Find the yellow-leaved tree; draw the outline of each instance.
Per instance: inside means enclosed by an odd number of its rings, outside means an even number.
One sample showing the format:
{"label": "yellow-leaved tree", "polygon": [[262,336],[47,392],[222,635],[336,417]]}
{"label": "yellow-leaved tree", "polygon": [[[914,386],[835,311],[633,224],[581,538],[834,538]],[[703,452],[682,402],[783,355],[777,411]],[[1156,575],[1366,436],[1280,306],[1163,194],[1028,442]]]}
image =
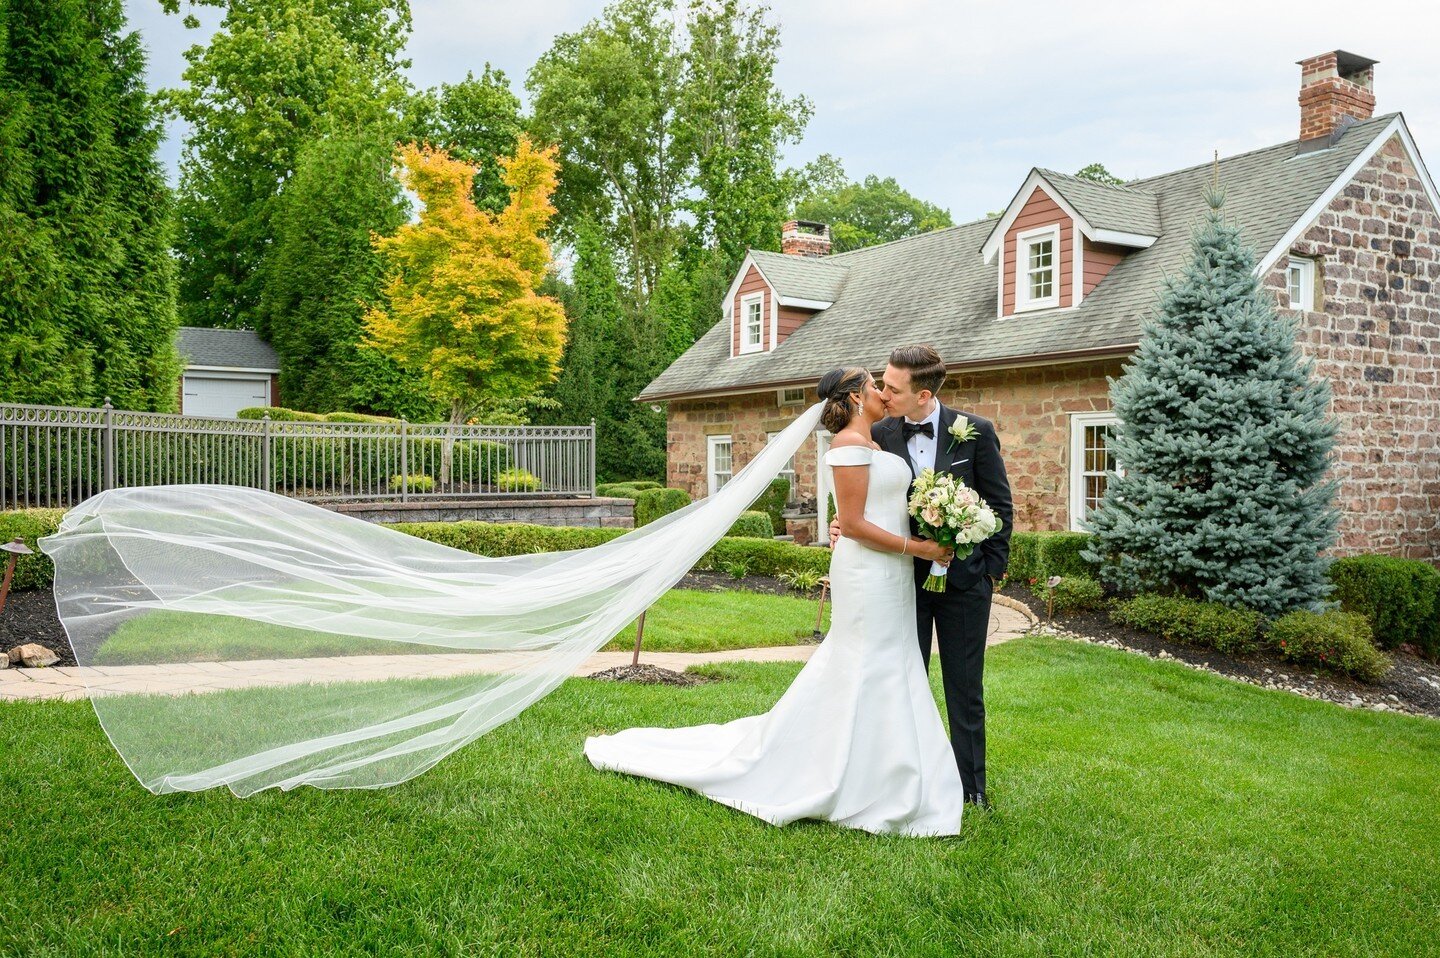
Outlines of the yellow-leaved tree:
{"label": "yellow-leaved tree", "polygon": [[[552,260],[543,232],[556,210],[550,201],[557,183],[556,149],[538,149],[521,136],[514,156],[499,158],[510,203],[498,214],[478,209],[471,198],[475,168],[431,147],[407,144],[396,150],[401,180],[424,204],[418,220],[373,241],[388,270],[381,301],[365,315],[366,345],[388,354],[405,366],[423,372],[434,395],[449,405],[451,423],[461,424],[486,403],[530,395],[556,378],[565,341],[566,317],[559,301],[536,293]],[[446,444],[443,482],[448,481],[450,444]]]}

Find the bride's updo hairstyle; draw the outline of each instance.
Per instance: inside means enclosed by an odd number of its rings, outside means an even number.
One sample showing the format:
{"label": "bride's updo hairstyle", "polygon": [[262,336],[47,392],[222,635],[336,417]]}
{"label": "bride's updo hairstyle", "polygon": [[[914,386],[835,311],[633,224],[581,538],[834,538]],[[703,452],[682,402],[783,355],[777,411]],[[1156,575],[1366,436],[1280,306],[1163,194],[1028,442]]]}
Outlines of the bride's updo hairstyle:
{"label": "bride's updo hairstyle", "polygon": [[821,415],[821,424],[832,434],[838,433],[848,424],[855,413],[850,401],[850,393],[860,393],[868,376],[868,371],[860,367],[847,367],[830,371],[821,378],[817,387],[819,398],[826,403]]}

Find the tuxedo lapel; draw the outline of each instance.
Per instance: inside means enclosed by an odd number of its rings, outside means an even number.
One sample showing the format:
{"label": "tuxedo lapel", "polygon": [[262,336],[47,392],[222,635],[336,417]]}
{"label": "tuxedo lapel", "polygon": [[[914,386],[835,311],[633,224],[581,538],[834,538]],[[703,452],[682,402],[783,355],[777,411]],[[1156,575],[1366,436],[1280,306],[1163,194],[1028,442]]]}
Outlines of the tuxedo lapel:
{"label": "tuxedo lapel", "polygon": [[913,479],[914,475],[914,468],[909,456],[900,426],[901,420],[897,417],[893,417],[884,421],[877,431],[880,435],[880,444],[886,451],[898,456],[904,461],[911,470]]}
{"label": "tuxedo lapel", "polygon": [[[957,414],[955,410],[947,407],[942,404],[940,409],[936,440],[935,462],[934,467],[937,474],[943,473],[949,470],[954,460],[954,454],[959,448],[949,433],[950,426],[954,423]],[[951,449],[952,444],[956,449]]]}

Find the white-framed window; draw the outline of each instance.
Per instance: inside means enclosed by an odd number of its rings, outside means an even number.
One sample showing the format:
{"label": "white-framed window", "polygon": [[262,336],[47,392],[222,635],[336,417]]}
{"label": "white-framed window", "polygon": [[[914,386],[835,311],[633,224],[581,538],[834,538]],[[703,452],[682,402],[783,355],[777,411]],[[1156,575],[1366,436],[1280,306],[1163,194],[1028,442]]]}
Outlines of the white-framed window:
{"label": "white-framed window", "polygon": [[1124,472],[1116,460],[1110,444],[1119,420],[1112,412],[1072,413],[1071,420],[1070,490],[1070,528],[1075,531],[1082,531],[1080,521],[1103,499],[1109,471],[1123,476]]}
{"label": "white-framed window", "polygon": [[[793,501],[797,498],[796,491],[797,480],[795,466],[795,458],[793,454],[778,474],[778,478],[785,478],[790,484],[789,500]],[[777,432],[768,432],[767,437],[767,442],[773,441],[781,433]]]}
{"label": "white-framed window", "polygon": [[1018,234],[1016,250],[1016,311],[1056,307],[1059,302],[1060,275],[1060,233],[1058,224],[1031,230]]}
{"label": "white-framed window", "polygon": [[764,296],[763,292],[747,295],[741,299],[741,326],[740,353],[756,352],[762,348],[764,319]]}
{"label": "white-framed window", "polygon": [[732,440],[730,435],[708,437],[707,467],[709,494],[714,495],[731,479],[733,472]]}
{"label": "white-framed window", "polygon": [[778,404],[782,406],[795,405],[802,405],[805,401],[805,391],[804,387],[782,389],[778,391]]}
{"label": "white-framed window", "polygon": [[1313,310],[1315,301],[1315,262],[1310,259],[1292,256],[1287,267],[1287,308],[1298,310]]}

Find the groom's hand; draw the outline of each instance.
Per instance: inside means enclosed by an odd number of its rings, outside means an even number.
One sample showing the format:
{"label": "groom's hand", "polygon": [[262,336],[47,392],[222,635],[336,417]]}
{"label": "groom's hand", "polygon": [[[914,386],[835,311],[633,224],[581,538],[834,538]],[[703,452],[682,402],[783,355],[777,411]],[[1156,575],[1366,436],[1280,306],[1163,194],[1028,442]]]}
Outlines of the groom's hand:
{"label": "groom's hand", "polygon": [[831,522],[828,529],[830,546],[833,549],[840,535],[840,524],[837,516]]}

